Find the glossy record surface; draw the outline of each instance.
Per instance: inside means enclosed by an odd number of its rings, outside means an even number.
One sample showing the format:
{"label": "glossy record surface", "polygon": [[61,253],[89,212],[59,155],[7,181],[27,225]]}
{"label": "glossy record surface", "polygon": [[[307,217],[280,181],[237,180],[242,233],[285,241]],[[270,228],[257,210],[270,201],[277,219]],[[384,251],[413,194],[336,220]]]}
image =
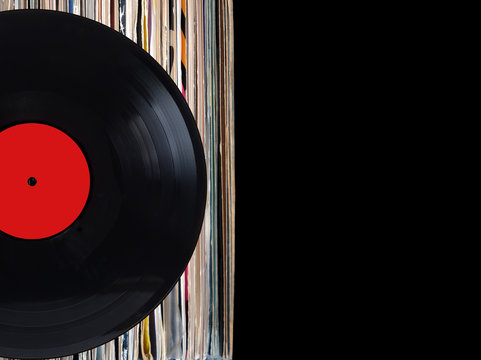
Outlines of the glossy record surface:
{"label": "glossy record surface", "polygon": [[[71,137],[80,147],[88,163],[90,171],[90,193],[82,213],[68,228],[53,237],[37,240],[24,240],[0,232],[0,356],[18,358],[49,358],[76,353],[102,344],[124,333],[148,315],[168,293],[184,270],[194,250],[203,219],[206,193],[205,161],[201,141],[193,118],[182,96],[167,74],[148,54],[124,36],[98,23],[75,15],[41,10],[0,12],[0,131],[21,123],[39,123],[53,126]],[[25,216],[36,216],[26,209]],[[9,154],[1,153],[0,160]]]}

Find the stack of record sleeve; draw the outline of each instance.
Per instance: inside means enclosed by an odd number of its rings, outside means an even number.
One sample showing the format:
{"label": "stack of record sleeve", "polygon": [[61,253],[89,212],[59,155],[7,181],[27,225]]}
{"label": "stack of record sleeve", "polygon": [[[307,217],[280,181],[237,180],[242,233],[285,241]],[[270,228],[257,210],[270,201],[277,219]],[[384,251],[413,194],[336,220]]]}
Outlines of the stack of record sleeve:
{"label": "stack of record sleeve", "polygon": [[196,120],[203,142],[207,161],[208,191],[205,220],[197,247],[186,270],[167,298],[145,320],[117,339],[94,349],[61,359],[103,360],[112,359],[132,360],[207,359],[232,359],[234,299],[235,195],[234,160],[234,121],[233,0],[11,0],[0,0],[0,11],[23,9],[42,9],[67,12],[93,19],[118,31],[139,45],[161,64],[177,85],[186,99]]}

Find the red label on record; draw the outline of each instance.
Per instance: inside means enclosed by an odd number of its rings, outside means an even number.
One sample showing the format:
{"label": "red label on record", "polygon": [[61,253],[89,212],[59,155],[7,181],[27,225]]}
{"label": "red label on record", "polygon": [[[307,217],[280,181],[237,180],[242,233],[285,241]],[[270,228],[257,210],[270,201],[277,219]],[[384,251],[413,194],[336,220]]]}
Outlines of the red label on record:
{"label": "red label on record", "polygon": [[55,235],[64,230],[74,222],[82,211],[86,203],[90,188],[90,174],[86,159],[78,145],[65,133],[51,126],[35,123],[27,123],[13,126],[0,132],[0,231],[15,237],[25,239],[41,239]]}

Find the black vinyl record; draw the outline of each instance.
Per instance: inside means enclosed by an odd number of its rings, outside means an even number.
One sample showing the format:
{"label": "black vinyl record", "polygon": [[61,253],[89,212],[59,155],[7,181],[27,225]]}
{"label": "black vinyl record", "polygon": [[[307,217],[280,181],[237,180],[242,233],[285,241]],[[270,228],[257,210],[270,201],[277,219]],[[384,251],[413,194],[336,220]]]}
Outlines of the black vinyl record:
{"label": "black vinyl record", "polygon": [[107,342],[123,334],[152,312],[171,290],[185,269],[195,248],[202,224],[206,198],[206,170],[202,143],[193,117],[182,95],[168,75],[154,59],[128,38],[100,23],[75,15],[43,10],[0,12],[0,356],[15,358],[53,358],[84,351]]}

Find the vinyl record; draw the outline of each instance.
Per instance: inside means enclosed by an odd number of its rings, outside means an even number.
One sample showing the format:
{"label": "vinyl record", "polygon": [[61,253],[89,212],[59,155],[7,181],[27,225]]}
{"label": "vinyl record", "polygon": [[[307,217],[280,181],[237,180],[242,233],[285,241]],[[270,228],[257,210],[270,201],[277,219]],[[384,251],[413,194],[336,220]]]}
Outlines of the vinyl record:
{"label": "vinyl record", "polygon": [[76,15],[43,10],[0,12],[0,356],[16,358],[53,358],[88,350],[123,334],[152,312],[171,290],[185,269],[195,247],[202,224],[206,198],[206,171],[202,143],[193,117],[184,99],[168,75],[154,59],[129,39],[104,25]]}

